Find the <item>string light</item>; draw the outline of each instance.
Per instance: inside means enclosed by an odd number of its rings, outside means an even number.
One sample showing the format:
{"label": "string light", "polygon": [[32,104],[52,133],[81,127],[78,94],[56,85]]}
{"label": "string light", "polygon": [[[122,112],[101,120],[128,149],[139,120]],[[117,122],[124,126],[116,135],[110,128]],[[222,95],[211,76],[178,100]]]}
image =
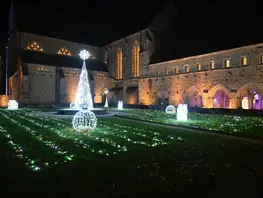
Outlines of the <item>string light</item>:
{"label": "string light", "polygon": [[72,122],[73,128],[79,132],[87,131],[91,131],[95,129],[97,125],[97,119],[94,113],[89,110],[79,110],[74,116]]}
{"label": "string light", "polygon": [[89,81],[88,76],[88,72],[86,66],[85,60],[89,58],[90,57],[90,53],[84,49],[84,50],[81,51],[79,55],[80,55],[81,59],[83,59],[83,64],[81,72],[77,90],[76,98],[75,102],[74,109],[79,109],[77,110],[83,109],[87,109],[92,110],[93,108],[93,103],[91,94],[90,89]]}

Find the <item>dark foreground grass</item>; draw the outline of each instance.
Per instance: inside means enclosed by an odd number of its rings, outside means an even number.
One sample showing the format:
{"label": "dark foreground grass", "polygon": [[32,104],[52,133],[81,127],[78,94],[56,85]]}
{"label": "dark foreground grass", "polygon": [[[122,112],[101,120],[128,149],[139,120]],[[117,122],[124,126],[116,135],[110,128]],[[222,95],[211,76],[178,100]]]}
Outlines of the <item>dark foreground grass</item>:
{"label": "dark foreground grass", "polygon": [[128,117],[147,121],[151,121],[161,123],[178,125],[187,126],[195,128],[208,130],[213,131],[219,131],[226,134],[230,134],[236,136],[247,137],[257,139],[263,139],[263,117],[247,116],[243,116],[221,115],[215,114],[193,113],[188,113],[188,121],[178,121],[176,118],[176,114],[168,114],[162,111],[152,110],[132,109],[122,111],[126,112]]}
{"label": "dark foreground grass", "polygon": [[[62,120],[55,118],[44,118],[28,110],[17,111],[13,112],[0,110],[0,123],[2,130],[6,129],[6,133],[2,132],[0,136],[0,151],[1,163],[0,167],[2,195],[6,194],[10,197],[25,197],[29,196],[42,197],[148,197],[152,196],[171,197],[203,197],[224,191],[226,194],[245,182],[244,188],[238,188],[236,196],[244,194],[243,190],[247,188],[248,197],[253,197],[252,192],[260,192],[261,188],[256,185],[261,183],[257,178],[262,178],[263,174],[263,146],[254,144],[244,141],[231,140],[214,136],[188,133],[183,131],[148,125],[116,118],[102,118],[98,120],[98,128],[89,136],[79,134],[71,130],[70,120]],[[14,144],[19,145],[23,151],[17,150],[18,146],[14,149]],[[29,164],[33,159],[35,166]],[[12,136],[12,145],[8,141]],[[39,166],[39,170],[34,169]]]}

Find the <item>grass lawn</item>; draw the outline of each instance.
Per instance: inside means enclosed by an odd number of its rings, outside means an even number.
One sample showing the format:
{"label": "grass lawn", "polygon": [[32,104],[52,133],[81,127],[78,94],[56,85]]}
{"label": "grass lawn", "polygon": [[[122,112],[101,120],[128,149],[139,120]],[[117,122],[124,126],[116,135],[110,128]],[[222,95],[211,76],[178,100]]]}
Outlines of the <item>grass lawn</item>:
{"label": "grass lawn", "polygon": [[[62,197],[148,197],[159,194],[161,197],[202,196],[212,193],[220,192],[222,188],[233,189],[235,185],[247,180],[252,175],[263,176],[263,145],[253,144],[248,142],[222,138],[215,136],[190,133],[164,127],[158,127],[118,118],[99,118],[97,128],[89,134],[80,134],[72,130],[71,120],[39,116],[36,111],[25,109],[14,111],[0,109],[0,152],[1,162],[0,167],[1,194],[8,194],[8,197],[25,197],[29,196]],[[249,189],[256,186],[251,180],[245,186]]]}
{"label": "grass lawn", "polygon": [[248,137],[258,139],[263,139],[263,117],[243,116],[219,115],[215,114],[193,113],[188,113],[188,121],[176,121],[176,114],[168,114],[162,111],[152,110],[131,109],[122,110],[127,113],[128,113],[128,117],[142,120],[151,121],[162,123],[179,125],[188,126],[196,128],[209,130],[214,131],[219,131],[237,136]]}

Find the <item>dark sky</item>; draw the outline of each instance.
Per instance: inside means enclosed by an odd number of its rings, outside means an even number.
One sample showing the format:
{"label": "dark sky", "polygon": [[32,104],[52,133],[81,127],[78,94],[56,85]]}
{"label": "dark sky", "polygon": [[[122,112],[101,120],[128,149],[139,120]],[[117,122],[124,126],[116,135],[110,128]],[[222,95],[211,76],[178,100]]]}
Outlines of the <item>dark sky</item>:
{"label": "dark sky", "polygon": [[[71,1],[45,0],[28,1],[22,0],[14,0],[16,8],[16,14],[18,25],[22,24],[26,31],[69,40],[95,45],[101,45],[128,35],[146,27],[154,16],[161,10],[163,5],[166,0],[78,0]],[[179,0],[174,0],[179,12],[181,24],[187,23],[187,27],[192,26],[193,29],[189,28],[190,32],[189,37],[197,31],[206,31],[198,29],[197,22],[204,21],[209,31],[209,26],[213,26],[214,22],[225,23],[226,20],[230,29],[222,30],[218,25],[218,31],[231,31],[231,24],[241,27],[240,30],[247,32],[247,37],[253,37],[253,32],[249,31],[251,26],[262,26],[262,12],[261,7],[257,1],[247,1],[243,2],[239,1],[227,0],[206,1],[204,0],[195,1]],[[9,3],[2,1],[0,4],[0,20],[1,24],[0,35],[0,45],[6,41],[6,37],[9,9]],[[244,28],[242,28],[242,20],[246,21]]]}

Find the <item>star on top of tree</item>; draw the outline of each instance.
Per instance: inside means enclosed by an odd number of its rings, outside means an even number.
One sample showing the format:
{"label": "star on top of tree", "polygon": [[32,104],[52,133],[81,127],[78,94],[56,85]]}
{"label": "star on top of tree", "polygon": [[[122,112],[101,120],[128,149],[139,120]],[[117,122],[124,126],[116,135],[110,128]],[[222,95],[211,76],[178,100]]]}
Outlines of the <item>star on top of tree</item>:
{"label": "star on top of tree", "polygon": [[87,50],[83,49],[85,50],[81,50],[79,54],[80,58],[84,60],[84,61],[90,57],[90,54]]}

